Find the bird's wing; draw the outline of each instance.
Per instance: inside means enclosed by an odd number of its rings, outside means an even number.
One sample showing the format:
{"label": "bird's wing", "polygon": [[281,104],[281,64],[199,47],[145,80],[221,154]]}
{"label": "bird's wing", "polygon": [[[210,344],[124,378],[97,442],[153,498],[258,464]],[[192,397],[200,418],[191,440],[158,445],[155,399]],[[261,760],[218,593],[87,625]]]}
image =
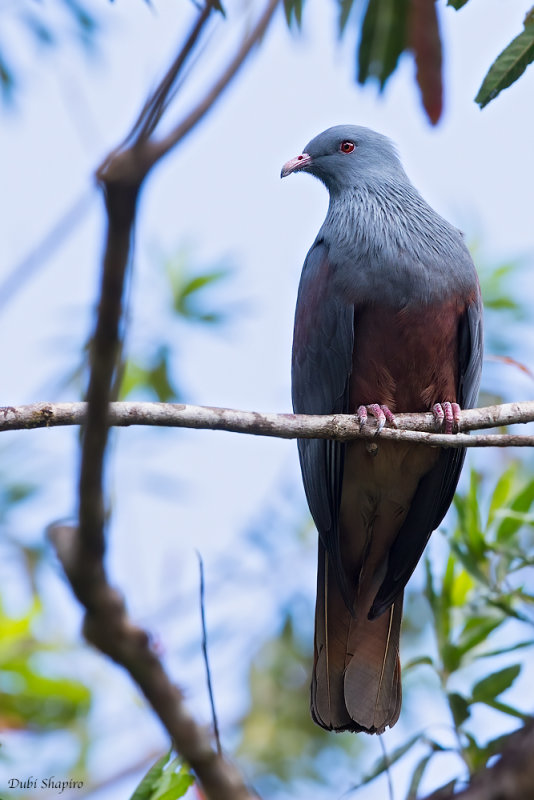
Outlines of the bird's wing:
{"label": "bird's wing", "polygon": [[[443,448],[436,464],[421,480],[414,496],[407,516],[390,551],[386,575],[368,616],[373,619],[387,610],[406,584],[419,560],[431,534],[441,522],[453,499],[465,456],[465,449]],[[479,291],[473,303],[469,304],[459,320],[458,343],[459,372],[457,402],[464,408],[470,408],[476,402],[480,381],[483,347],[482,318],[482,306]]]}
{"label": "bird's wing", "polygon": [[[295,413],[316,414],[347,413],[349,409],[349,380],[351,371],[354,334],[354,307],[341,299],[332,288],[331,276],[333,267],[329,261],[327,245],[319,239],[312,247],[305,261],[300,283],[296,310],[292,362],[292,398]],[[299,454],[305,492],[312,515],[322,541],[332,561],[332,565],[342,591],[346,581],[341,561],[338,528],[338,520],[343,477],[344,445],[338,442],[320,439],[301,439],[298,443]]]}

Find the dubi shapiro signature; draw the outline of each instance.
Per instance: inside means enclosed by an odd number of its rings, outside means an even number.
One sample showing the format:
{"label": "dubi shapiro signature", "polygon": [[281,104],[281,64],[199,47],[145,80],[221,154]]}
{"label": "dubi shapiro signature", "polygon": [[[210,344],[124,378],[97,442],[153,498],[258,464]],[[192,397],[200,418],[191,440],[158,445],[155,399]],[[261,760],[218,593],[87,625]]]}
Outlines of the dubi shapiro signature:
{"label": "dubi shapiro signature", "polygon": [[81,789],[84,785],[84,781],[72,779],[63,780],[59,779],[54,776],[50,776],[45,778],[38,778],[32,776],[23,779],[19,778],[10,778],[7,782],[8,789],[48,789],[56,790],[59,795],[67,789]]}

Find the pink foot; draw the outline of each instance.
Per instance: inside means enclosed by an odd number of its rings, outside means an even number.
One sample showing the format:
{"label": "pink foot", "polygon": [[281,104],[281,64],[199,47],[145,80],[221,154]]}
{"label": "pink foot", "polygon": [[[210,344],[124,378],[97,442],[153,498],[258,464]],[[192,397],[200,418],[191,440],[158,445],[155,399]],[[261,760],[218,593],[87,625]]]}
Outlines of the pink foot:
{"label": "pink foot", "polygon": [[376,433],[379,433],[384,427],[387,422],[394,427],[397,427],[394,415],[386,405],[371,404],[358,406],[357,413],[361,431],[366,424],[368,419],[368,414],[376,418],[378,423]]}
{"label": "pink foot", "polygon": [[432,409],[437,425],[440,428],[444,426],[444,432],[447,434],[452,434],[455,428],[458,429],[460,418],[460,407],[457,403],[445,401],[445,402],[435,404]]}

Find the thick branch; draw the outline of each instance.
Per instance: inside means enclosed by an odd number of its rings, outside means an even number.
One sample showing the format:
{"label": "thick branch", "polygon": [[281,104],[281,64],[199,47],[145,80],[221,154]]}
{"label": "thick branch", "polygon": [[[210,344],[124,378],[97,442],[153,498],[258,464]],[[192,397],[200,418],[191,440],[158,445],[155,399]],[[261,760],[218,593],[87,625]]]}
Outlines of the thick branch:
{"label": "thick branch", "polygon": [[[452,435],[437,433],[432,413],[400,414],[396,416],[397,428],[387,427],[377,435],[375,421],[370,419],[366,430],[361,431],[354,415],[327,415],[323,416],[264,413],[188,405],[145,402],[118,402],[109,404],[107,425],[124,427],[134,425],[220,430],[289,439],[298,438],[326,438],[344,441],[360,438],[397,440],[444,447],[534,446],[534,435],[499,434],[469,435],[461,432],[534,421],[534,400],[460,411],[460,432]],[[26,406],[0,408],[0,431],[84,424],[87,412],[87,403],[38,403]]]}
{"label": "thick branch", "polygon": [[453,788],[449,791],[439,791],[429,796],[425,800],[531,800],[534,796],[534,761],[532,757],[534,750],[534,720],[527,723],[524,728],[510,736],[498,761],[494,766],[481,770],[473,777],[469,786],[456,794]]}
{"label": "thick branch", "polygon": [[49,534],[65,572],[76,595],[87,611],[84,623],[84,633],[87,640],[127,670],[138,685],[171,737],[177,750],[196,773],[206,796],[212,800],[253,800],[256,796],[247,789],[236,768],[211,748],[209,732],[197,724],[186,708],[182,692],[171,681],[151,646],[148,634],[129,620],[122,597],[108,584],[100,555],[82,552],[80,539],[75,528],[57,524],[49,529]]}

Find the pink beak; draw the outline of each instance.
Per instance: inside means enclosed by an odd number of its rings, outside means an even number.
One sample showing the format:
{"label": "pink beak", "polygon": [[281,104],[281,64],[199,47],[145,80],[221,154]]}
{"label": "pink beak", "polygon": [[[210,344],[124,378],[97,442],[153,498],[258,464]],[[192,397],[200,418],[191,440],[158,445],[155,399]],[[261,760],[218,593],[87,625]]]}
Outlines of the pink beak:
{"label": "pink beak", "polygon": [[281,173],[281,179],[292,173],[300,170],[312,163],[312,158],[308,153],[304,153],[294,158],[289,160],[283,165]]}

